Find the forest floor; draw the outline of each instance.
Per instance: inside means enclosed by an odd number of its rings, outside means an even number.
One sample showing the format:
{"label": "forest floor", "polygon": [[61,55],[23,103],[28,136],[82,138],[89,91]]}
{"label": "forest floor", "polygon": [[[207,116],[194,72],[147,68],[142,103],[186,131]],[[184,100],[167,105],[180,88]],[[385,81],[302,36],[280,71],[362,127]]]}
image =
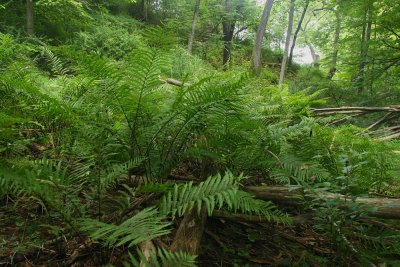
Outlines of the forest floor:
{"label": "forest floor", "polygon": [[[296,224],[292,226],[282,226],[269,223],[260,223],[233,221],[220,218],[209,217],[206,225],[198,260],[199,266],[327,266],[327,259],[335,258],[335,252],[331,247],[328,238],[315,232],[310,224]],[[59,225],[59,229],[48,225],[49,219],[41,209],[40,206],[27,201],[16,210],[12,202],[0,207],[0,266],[106,266],[111,264],[120,267],[125,258],[127,248],[111,250],[91,242],[83,236],[59,232],[63,227],[61,221],[55,222],[53,217],[52,225]],[[167,247],[172,243],[174,233],[154,241],[158,246]],[[347,259],[347,263],[351,266],[351,260]],[[303,265],[304,261],[309,265]]]}

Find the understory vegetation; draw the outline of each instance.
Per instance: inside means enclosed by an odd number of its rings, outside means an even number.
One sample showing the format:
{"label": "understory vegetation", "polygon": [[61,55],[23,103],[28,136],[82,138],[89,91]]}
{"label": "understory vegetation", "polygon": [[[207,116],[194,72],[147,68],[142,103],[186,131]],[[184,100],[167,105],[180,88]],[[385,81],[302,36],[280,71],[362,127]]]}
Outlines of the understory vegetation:
{"label": "understory vegetation", "polygon": [[[400,141],[400,104],[400,4],[390,0],[324,1],[312,0],[270,1],[272,10],[262,36],[261,69],[253,61],[253,44],[256,37],[264,2],[227,0],[188,1],[184,0],[116,0],[14,1],[0,1],[0,265],[11,266],[400,266]],[[305,51],[314,50],[312,62],[303,63],[304,57],[291,58],[283,48],[287,34]],[[286,18],[292,4],[294,8],[293,32],[286,31],[290,18]],[[187,50],[191,27],[194,35]]]}

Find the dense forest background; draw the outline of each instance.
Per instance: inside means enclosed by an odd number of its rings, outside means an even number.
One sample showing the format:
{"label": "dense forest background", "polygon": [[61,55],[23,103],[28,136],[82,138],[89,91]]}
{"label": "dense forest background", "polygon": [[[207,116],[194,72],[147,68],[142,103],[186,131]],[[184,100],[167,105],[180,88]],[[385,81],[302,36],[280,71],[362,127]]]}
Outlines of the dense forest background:
{"label": "dense forest background", "polygon": [[15,266],[400,266],[400,167],[399,163],[400,143],[400,2],[391,0],[107,0],[0,0],[0,266]]}

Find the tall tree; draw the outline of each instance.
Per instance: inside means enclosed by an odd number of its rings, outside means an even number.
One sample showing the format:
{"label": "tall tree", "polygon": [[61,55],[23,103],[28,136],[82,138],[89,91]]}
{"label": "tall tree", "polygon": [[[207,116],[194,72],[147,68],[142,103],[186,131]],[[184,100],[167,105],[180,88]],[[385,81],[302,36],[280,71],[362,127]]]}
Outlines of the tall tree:
{"label": "tall tree", "polygon": [[148,21],[148,0],[141,0],[140,5],[140,10],[143,21]]}
{"label": "tall tree", "polygon": [[30,35],[34,35],[34,5],[33,0],[26,0],[26,17],[27,29],[27,33]]}
{"label": "tall tree", "polygon": [[293,23],[294,12],[295,0],[291,0],[290,6],[289,17],[288,25],[287,30],[286,37],[284,54],[281,65],[280,75],[279,82],[279,86],[281,86],[284,80],[284,77],[286,69],[286,64],[287,62],[289,49],[292,31]]}
{"label": "tall tree", "polygon": [[225,14],[222,19],[223,37],[223,62],[224,70],[226,70],[231,55],[231,51],[232,43],[234,32],[236,21],[234,17],[233,11],[233,5],[232,0],[225,0],[225,4],[224,8]]}
{"label": "tall tree", "polygon": [[258,28],[256,33],[256,37],[253,49],[253,68],[258,71],[261,67],[261,54],[262,44],[266,28],[274,1],[275,0],[267,0],[267,1],[264,8]]}
{"label": "tall tree", "polygon": [[356,84],[358,88],[358,91],[361,92],[364,88],[365,82],[364,84],[365,78],[365,70],[367,63],[367,59],[371,35],[372,21],[372,2],[368,4],[368,5],[365,9],[363,20],[363,27],[361,39],[361,47],[360,51],[359,68],[358,75],[356,79]]}
{"label": "tall tree", "polygon": [[196,0],[196,4],[195,6],[193,18],[192,25],[191,34],[190,32],[188,43],[188,51],[191,52],[192,52],[192,49],[195,32],[198,17],[200,5],[200,0]]}
{"label": "tall tree", "polygon": [[294,34],[293,40],[291,45],[289,58],[288,63],[289,68],[292,64],[293,58],[293,54],[295,46],[299,31],[300,31],[306,13],[310,2],[310,0],[306,0],[306,2],[302,12],[301,16]]}
{"label": "tall tree", "polygon": [[341,28],[341,16],[339,10],[339,6],[338,6],[335,11],[336,24],[335,29],[335,35],[333,45],[332,64],[327,76],[328,79],[332,79],[336,72],[337,68],[337,61],[339,49],[339,44]]}

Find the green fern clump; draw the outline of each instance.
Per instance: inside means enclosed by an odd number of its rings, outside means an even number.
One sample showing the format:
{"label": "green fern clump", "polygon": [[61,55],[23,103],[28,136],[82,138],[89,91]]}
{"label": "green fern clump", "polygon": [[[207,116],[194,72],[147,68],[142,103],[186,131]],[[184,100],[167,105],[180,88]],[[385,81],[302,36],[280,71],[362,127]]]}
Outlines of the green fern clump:
{"label": "green fern clump", "polygon": [[119,60],[125,58],[133,50],[141,48],[145,46],[145,40],[141,34],[141,24],[129,17],[119,16],[113,16],[106,14],[102,14],[93,16],[94,22],[88,30],[78,32],[73,40],[73,46],[77,49],[85,51],[89,53],[93,53]]}
{"label": "green fern clump", "polygon": [[0,33],[0,72],[10,63],[17,57],[21,50],[21,45],[17,44],[14,40],[11,35]]}

